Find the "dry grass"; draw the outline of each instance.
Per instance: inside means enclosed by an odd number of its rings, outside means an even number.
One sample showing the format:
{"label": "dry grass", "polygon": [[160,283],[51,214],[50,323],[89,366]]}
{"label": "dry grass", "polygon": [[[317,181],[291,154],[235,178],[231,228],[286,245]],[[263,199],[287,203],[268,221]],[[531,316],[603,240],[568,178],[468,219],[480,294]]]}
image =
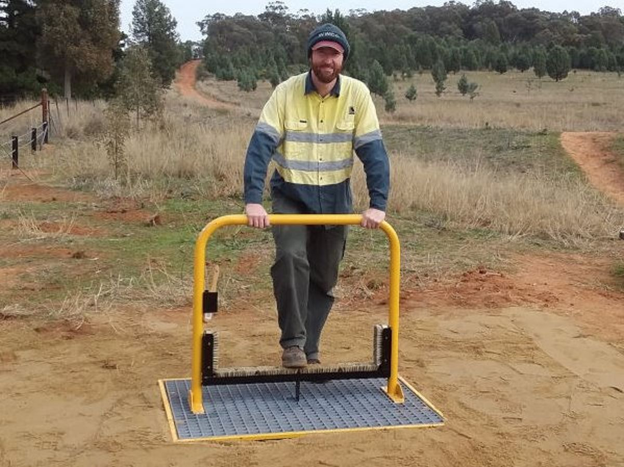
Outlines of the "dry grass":
{"label": "dry grass", "polygon": [[[397,111],[393,116],[384,115],[383,120],[396,121],[417,125],[444,126],[466,128],[477,128],[486,126],[532,130],[577,131],[619,131],[624,123],[624,115],[621,110],[624,106],[624,78],[619,78],[616,73],[597,73],[584,71],[572,72],[566,80],[559,82],[546,78],[538,80],[531,71],[522,73],[516,71],[501,75],[489,72],[466,72],[468,80],[479,83],[479,96],[472,101],[458,92],[457,83],[461,74],[449,75],[446,92],[439,98],[435,96],[433,80],[429,74],[416,75],[411,81],[395,81],[395,92],[398,102]],[[418,89],[418,99],[412,104],[403,96],[412,81]],[[384,108],[380,102],[377,108]]]}
{"label": "dry grass", "polygon": [[[565,81],[555,82],[549,78],[537,79],[531,70],[524,73],[512,71],[502,75],[492,72],[466,72],[468,79],[479,84],[479,95],[472,102],[457,91],[457,83],[462,74],[449,75],[446,85],[447,91],[439,99],[435,94],[435,87],[430,73],[416,74],[412,79],[393,81],[398,108],[394,114],[385,114],[383,100],[375,98],[377,108],[382,122],[460,128],[482,128],[486,126],[538,131],[544,129],[555,131],[620,131],[624,124],[624,78],[619,78],[616,73],[599,73],[584,71],[572,72]],[[254,115],[258,115],[271,92],[271,86],[265,82],[258,83],[258,89],[251,93],[241,93],[234,81],[226,82],[210,79],[197,85],[201,91],[215,98],[240,105]],[[418,99],[411,104],[405,97],[406,90],[413,83],[418,89]]]}
{"label": "dry grass", "polygon": [[[565,242],[610,236],[621,227],[622,211],[611,205],[585,184],[543,171],[498,173],[495,177],[490,168],[477,164],[419,159],[405,144],[400,151],[391,152],[393,163],[391,209],[417,219],[420,210],[440,215],[445,221],[468,227],[487,228],[514,236],[537,235]],[[46,164],[60,175],[74,180],[76,184],[88,184],[102,194],[164,198],[176,187],[182,186],[194,194],[207,198],[242,197],[242,169],[247,145],[256,119],[241,112],[211,111],[200,105],[178,96],[172,91],[168,96],[163,121],[145,126],[131,134],[126,145],[129,173],[127,180],[113,180],[105,149],[93,139],[73,142],[64,141],[62,151],[55,151],[55,157],[47,159]],[[620,82],[612,74],[576,73],[562,83],[544,81],[540,90],[528,92],[523,87],[530,74],[511,73],[501,76],[491,73],[477,73],[469,77],[484,85],[481,95],[472,103],[456,94],[439,99],[432,95],[433,85],[428,75],[417,76],[420,100],[408,110],[406,102],[401,102],[396,118],[439,125],[482,126],[484,121],[517,127],[541,128],[550,122],[550,128],[582,125],[581,114],[589,127],[615,125],[622,117],[615,110],[621,97],[615,97],[612,88]],[[361,168],[357,166],[354,184],[358,210],[365,206],[367,198]],[[218,83],[219,91],[228,101],[230,94],[254,107],[257,102],[234,90],[227,91],[236,83]],[[98,106],[84,103],[76,132],[85,135],[85,127]],[[546,108],[571,106],[571,110],[557,113],[566,117],[561,120],[553,119]],[[271,92],[266,83],[254,95],[261,101]],[[511,111],[519,101],[522,112]],[[450,88],[459,77],[451,77]],[[600,107],[594,107],[591,102],[600,102]],[[562,103],[563,94],[569,99]]]}
{"label": "dry grass", "polygon": [[[486,228],[516,237],[534,235],[553,239],[567,244],[578,239],[586,240],[612,237],[622,225],[623,210],[612,205],[593,189],[577,179],[568,179],[546,174],[496,174],[487,168],[476,165],[472,168],[463,164],[424,162],[404,154],[394,154],[392,168],[392,189],[389,204],[399,214],[418,217],[420,210],[441,215],[446,221],[470,228]],[[361,210],[365,207],[367,192],[362,170],[356,170],[354,181],[354,193]]]}
{"label": "dry grass", "polygon": [[189,191],[208,197],[235,196],[239,194],[246,145],[254,125],[253,120],[249,119],[235,124],[228,118],[217,118],[199,105],[170,95],[167,101],[167,108],[161,122],[145,122],[139,131],[133,131],[126,140],[125,155],[128,161],[128,177],[123,180],[114,180],[111,176],[110,164],[103,144],[98,139],[78,144],[64,144],[63,151],[57,153],[55,161],[48,166],[58,174],[74,179],[77,185],[87,181],[102,196],[125,196],[162,198],[168,193],[172,185],[184,184]]}
{"label": "dry grass", "polygon": [[[79,140],[85,137],[97,136],[105,129],[105,120],[102,112],[106,105],[104,101],[91,101],[73,100],[68,103],[64,101],[57,101],[53,99],[50,106],[50,116],[51,122],[50,135],[55,138],[67,138]],[[0,127],[0,143],[12,135],[22,135],[34,127],[40,127],[42,120],[42,111],[40,107],[15,119]],[[14,107],[0,107],[0,120],[16,114],[36,104],[38,101],[19,101]]]}
{"label": "dry grass", "polygon": [[47,238],[59,239],[66,238],[71,235],[71,231],[75,224],[75,216],[63,217],[60,221],[56,221],[52,223],[48,222],[42,222],[36,219],[34,215],[21,212],[18,215],[18,220],[16,232],[21,240],[35,240]]}

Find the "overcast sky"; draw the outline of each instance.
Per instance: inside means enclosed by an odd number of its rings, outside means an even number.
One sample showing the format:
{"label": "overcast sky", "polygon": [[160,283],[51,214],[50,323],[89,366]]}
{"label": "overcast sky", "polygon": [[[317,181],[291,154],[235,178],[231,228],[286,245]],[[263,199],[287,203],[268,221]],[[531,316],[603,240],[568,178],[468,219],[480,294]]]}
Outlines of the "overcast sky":
{"label": "overcast sky", "polygon": [[[270,1],[234,0],[222,1],[220,6],[216,7],[217,1],[206,2],[183,0],[161,0],[167,5],[178,24],[178,31],[182,40],[198,40],[203,39],[195,22],[202,20],[207,15],[219,12],[230,15],[240,12],[246,14],[257,15],[263,12],[265,6]],[[347,15],[349,10],[363,8],[369,11],[401,9],[406,10],[412,7],[420,7],[428,5],[441,6],[445,0],[386,0],[382,2],[370,0],[345,0],[338,2],[327,0],[320,0],[311,5],[311,2],[302,0],[283,0],[293,14],[304,8],[308,8],[312,13],[319,14],[324,12],[328,8],[332,10],[338,9]],[[577,11],[584,15],[593,12],[606,5],[624,10],[624,0],[510,0],[519,8],[527,8],[534,7],[551,12]],[[121,0],[121,15],[123,32],[128,33],[132,17],[132,10],[136,0]],[[461,3],[472,5],[472,1],[465,1]]]}

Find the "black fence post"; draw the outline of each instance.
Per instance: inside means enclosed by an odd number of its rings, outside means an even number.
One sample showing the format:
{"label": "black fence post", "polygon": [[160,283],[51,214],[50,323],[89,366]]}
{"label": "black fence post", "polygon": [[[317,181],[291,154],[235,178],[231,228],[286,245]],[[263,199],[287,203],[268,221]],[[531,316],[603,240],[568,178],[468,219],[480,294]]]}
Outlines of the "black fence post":
{"label": "black fence post", "polygon": [[48,144],[49,140],[49,134],[48,136],[49,130],[48,132],[49,126],[49,121],[48,123],[47,121],[43,123],[43,142],[44,144]]}
{"label": "black fence post", "polygon": [[12,169],[16,169],[20,166],[18,165],[19,159],[19,141],[18,136],[12,136]]}
{"label": "black fence post", "polygon": [[37,145],[37,128],[32,128],[31,131],[31,149],[33,152],[36,151]]}

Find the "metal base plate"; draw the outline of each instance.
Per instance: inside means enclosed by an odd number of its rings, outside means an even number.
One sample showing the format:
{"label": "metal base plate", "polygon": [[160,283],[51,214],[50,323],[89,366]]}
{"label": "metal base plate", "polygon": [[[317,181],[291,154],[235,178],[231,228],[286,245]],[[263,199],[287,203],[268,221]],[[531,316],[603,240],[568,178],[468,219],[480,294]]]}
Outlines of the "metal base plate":
{"label": "metal base plate", "polygon": [[299,402],[295,398],[295,383],[270,383],[206,386],[202,387],[205,413],[196,415],[191,412],[187,399],[190,386],[190,379],[159,380],[163,399],[174,441],[245,439],[255,440],[289,438],[314,433],[379,429],[428,427],[442,425],[444,421],[442,414],[400,377],[405,396],[405,404],[396,404],[380,389],[388,383],[386,378],[372,379],[335,380],[320,384],[302,382]]}

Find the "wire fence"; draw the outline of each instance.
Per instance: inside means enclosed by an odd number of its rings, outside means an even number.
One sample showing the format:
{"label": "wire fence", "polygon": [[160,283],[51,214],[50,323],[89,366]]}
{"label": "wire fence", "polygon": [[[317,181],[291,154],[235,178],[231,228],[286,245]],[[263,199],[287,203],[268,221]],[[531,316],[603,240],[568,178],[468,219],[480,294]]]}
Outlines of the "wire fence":
{"label": "wire fence", "polygon": [[49,112],[50,104],[48,98],[47,91],[43,89],[41,97],[41,102],[6,118],[0,122],[0,126],[16,119],[40,107],[43,109],[42,116],[42,121],[38,126],[29,128],[22,134],[13,133],[8,141],[0,141],[0,158],[6,157],[10,159],[12,164],[12,169],[19,169],[19,161],[20,151],[29,145],[31,152],[41,150],[44,144],[48,143],[51,118]]}

